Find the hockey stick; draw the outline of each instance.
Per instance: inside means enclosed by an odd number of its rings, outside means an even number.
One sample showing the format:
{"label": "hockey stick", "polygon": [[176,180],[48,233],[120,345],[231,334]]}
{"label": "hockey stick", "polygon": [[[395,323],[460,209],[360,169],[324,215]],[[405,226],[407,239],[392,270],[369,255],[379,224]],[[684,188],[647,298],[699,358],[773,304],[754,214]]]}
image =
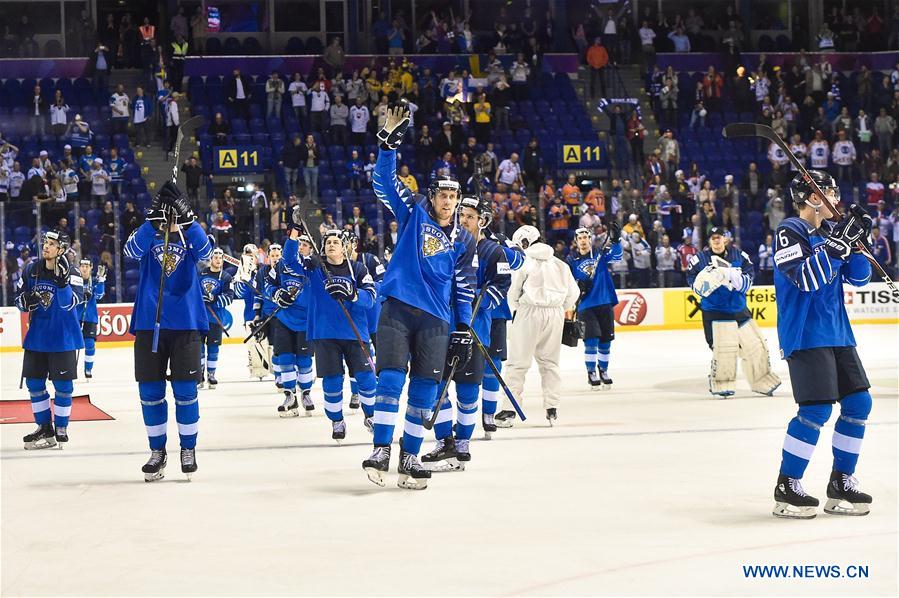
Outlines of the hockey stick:
{"label": "hockey stick", "polygon": [[217,324],[221,327],[223,332],[226,337],[230,338],[230,334],[228,333],[219,317],[216,314],[209,304],[204,302],[206,306],[207,311],[213,318]]}
{"label": "hockey stick", "polygon": [[[458,360],[452,364],[448,375],[445,380],[431,414],[427,420],[423,420],[422,424],[425,429],[429,430],[433,429],[440,410],[440,406],[448,392],[449,384],[454,376],[459,363]],[[469,324],[469,330],[474,334],[473,326],[483,298],[488,287],[485,283],[482,287],[473,305],[472,314]]]}
{"label": "hockey stick", "polygon": [[522,409],[503,379],[499,370],[494,363],[487,349],[482,342],[472,327],[471,331],[473,339],[482,354],[507,397],[511,403],[521,421],[525,421],[527,419]]}
{"label": "hockey stick", "polygon": [[[246,343],[264,328],[277,314],[284,307],[278,306],[270,315],[255,328],[251,328],[251,333],[242,342]],[[299,293],[299,288],[293,287],[288,290],[289,295],[294,299]]]}
{"label": "hockey stick", "polygon": [[[725,138],[756,137],[767,139],[776,144],[784,153],[793,166],[801,173],[805,181],[821,199],[821,203],[832,218],[838,221],[842,218],[841,214],[833,207],[818,185],[810,175],[804,165],[793,153],[788,146],[770,126],[752,123],[732,123],[724,127],[722,133]],[[894,297],[899,297],[899,289],[870,252],[868,247],[860,240],[855,249],[860,253],[870,262],[872,267],[886,284]]]}
{"label": "hockey stick", "polygon": [[[362,339],[361,334],[348,311],[343,300],[338,299],[337,301],[345,317],[351,328],[354,335],[373,374],[377,377],[377,372],[375,364],[371,356],[366,343]],[[298,205],[294,207],[292,218],[295,224],[300,224],[307,233],[313,249],[317,254],[322,255],[312,236],[311,232],[302,214],[300,206]],[[321,268],[328,282],[331,282],[332,278],[326,263],[322,262]],[[346,259],[351,272],[352,272],[348,255]],[[327,261],[326,257],[323,261]]]}

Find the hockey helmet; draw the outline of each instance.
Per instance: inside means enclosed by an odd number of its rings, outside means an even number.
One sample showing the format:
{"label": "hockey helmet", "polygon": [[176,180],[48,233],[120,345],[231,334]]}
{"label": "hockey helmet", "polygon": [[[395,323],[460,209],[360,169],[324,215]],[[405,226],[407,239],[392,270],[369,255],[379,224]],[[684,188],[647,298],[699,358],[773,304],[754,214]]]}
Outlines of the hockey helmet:
{"label": "hockey helmet", "polygon": [[592,229],[585,227],[578,227],[575,232],[575,238],[576,238],[582,235],[587,235],[591,241],[594,239],[595,235]]}
{"label": "hockey helmet", "polygon": [[456,192],[458,194],[460,191],[460,183],[451,177],[444,175],[439,175],[430,183],[428,190],[428,199],[433,199],[439,190],[447,190]]}
{"label": "hockey helmet", "polygon": [[540,234],[536,227],[529,225],[523,225],[516,230],[512,237],[512,242],[525,249],[539,240]]}
{"label": "hockey helmet", "polygon": [[482,229],[489,227],[494,218],[492,202],[486,199],[478,197],[474,195],[466,194],[461,197],[458,207],[459,211],[463,208],[469,208],[475,210],[479,216],[479,227]]}
{"label": "hockey helmet", "polygon": [[246,255],[250,254],[254,255],[257,254],[258,249],[256,245],[251,243],[247,243],[242,250],[242,254]]}
{"label": "hockey helmet", "polygon": [[66,252],[71,246],[71,237],[65,230],[58,228],[47,230],[43,235],[43,243],[47,240],[53,240],[60,246],[61,254]]}
{"label": "hockey helmet", "polygon": [[[790,184],[791,199],[795,204],[800,205],[807,203],[809,199],[814,193],[814,187],[800,171],[793,179]],[[830,199],[836,203],[840,201],[840,191],[833,177],[827,173],[819,170],[808,170],[808,175],[821,190],[823,193],[830,195],[830,191],[835,195]]]}

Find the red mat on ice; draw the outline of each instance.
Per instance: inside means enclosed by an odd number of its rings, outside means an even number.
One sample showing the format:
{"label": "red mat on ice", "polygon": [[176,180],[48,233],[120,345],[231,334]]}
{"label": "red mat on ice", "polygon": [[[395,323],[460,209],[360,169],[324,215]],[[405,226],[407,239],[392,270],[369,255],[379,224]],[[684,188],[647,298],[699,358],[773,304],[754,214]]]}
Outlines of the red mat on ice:
{"label": "red mat on ice", "polygon": [[[2,400],[0,404],[0,424],[30,423],[34,421],[30,401],[26,400]],[[72,412],[69,421],[94,421],[113,420],[114,418],[91,403],[89,395],[73,396]]]}

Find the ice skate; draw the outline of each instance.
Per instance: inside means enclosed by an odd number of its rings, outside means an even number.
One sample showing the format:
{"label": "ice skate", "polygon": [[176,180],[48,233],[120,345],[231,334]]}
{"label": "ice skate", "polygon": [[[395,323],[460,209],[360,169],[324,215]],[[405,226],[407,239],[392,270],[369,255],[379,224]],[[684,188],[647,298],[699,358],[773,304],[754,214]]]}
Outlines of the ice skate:
{"label": "ice skate", "polygon": [[870,495],[858,491],[858,482],[854,476],[833,470],[827,488],[827,499],[824,509],[826,513],[837,515],[862,516],[868,515],[870,511],[870,505],[873,499]]}
{"label": "ice skate", "polygon": [[403,489],[422,490],[427,487],[427,481],[431,476],[431,472],[423,468],[419,458],[415,455],[404,451],[402,439],[400,441],[400,458],[397,471],[399,475],[397,483],[398,487]]}
{"label": "ice skate", "polygon": [[602,385],[602,381],[598,372],[594,371],[590,371],[588,374],[588,384],[591,390],[596,391],[601,390]]}
{"label": "ice skate", "polygon": [[349,409],[354,411],[359,409],[361,405],[361,401],[359,393],[353,393],[350,398]]}
{"label": "ice skate", "polygon": [[608,375],[607,371],[603,369],[599,369],[599,377],[601,384],[601,390],[609,390],[613,383],[612,379]]}
{"label": "ice skate", "polygon": [[442,472],[458,470],[464,467],[460,464],[456,450],[455,442],[453,437],[449,437],[442,439],[438,439],[434,449],[421,457],[422,466],[432,472]]}
{"label": "ice skate", "polygon": [[470,440],[464,439],[455,439],[455,450],[457,457],[456,457],[459,464],[458,470],[464,471],[466,464],[471,461],[471,455],[469,447],[470,445]]}
{"label": "ice skate", "polygon": [[311,398],[311,390],[303,390],[301,399],[303,408],[305,412],[304,414],[307,418],[312,415],[312,412],[315,408],[314,404]]}
{"label": "ice skate", "polygon": [[554,426],[553,422],[557,419],[557,408],[546,408],[546,418],[548,421],[550,426]]}
{"label": "ice skate", "polygon": [[213,390],[215,390],[217,386],[217,380],[214,374],[210,372],[207,377],[207,383],[208,389]]}
{"label": "ice skate", "polygon": [[339,446],[342,440],[346,438],[346,425],[344,420],[337,421],[332,421],[332,439],[336,441]]}
{"label": "ice skate", "polygon": [[85,379],[89,381],[91,378],[92,380],[92,371],[88,370],[85,370],[84,375]]}
{"label": "ice skate", "polygon": [[56,446],[57,442],[52,424],[42,424],[33,432],[23,437],[24,447],[25,450],[39,450]]}
{"label": "ice skate", "polygon": [[493,414],[482,414],[482,426],[484,431],[485,439],[489,440],[492,438],[492,434],[496,432],[497,428],[497,424],[495,423]]}
{"label": "ice skate", "polygon": [[513,427],[513,423],[517,416],[515,412],[507,410],[503,410],[498,413],[494,416],[494,420],[496,427],[501,428],[509,428]]}
{"label": "ice skate", "polygon": [[191,481],[192,474],[196,472],[198,468],[197,466],[195,454],[195,449],[191,448],[182,448],[180,453],[181,467],[182,472],[186,475],[188,481]]}
{"label": "ice skate", "polygon": [[373,426],[373,422],[371,417],[365,417],[363,422],[365,427],[369,433],[373,434],[374,433]]}
{"label": "ice skate", "polygon": [[59,449],[62,449],[64,444],[68,442],[67,427],[57,427],[55,431],[55,438]]}
{"label": "ice skate", "polygon": [[370,481],[382,487],[386,485],[385,475],[389,468],[391,448],[389,445],[385,446],[378,446],[376,445],[373,452],[369,458],[363,461],[362,465]]}
{"label": "ice skate", "polygon": [[201,390],[205,388],[205,382],[206,380],[205,373],[198,382],[197,385],[198,390]]}
{"label": "ice skate", "polygon": [[283,418],[292,417],[297,417],[299,414],[299,405],[295,393],[289,390],[284,390],[285,401],[277,409],[279,416]]}
{"label": "ice skate", "polygon": [[167,455],[165,449],[159,449],[157,450],[152,450],[150,458],[146,464],[142,467],[142,471],[145,475],[145,482],[152,482],[160,480],[164,478],[164,472],[167,462]]}
{"label": "ice skate", "polygon": [[799,479],[780,474],[778,478],[774,493],[776,503],[773,512],[774,516],[783,518],[804,519],[810,519],[816,516],[819,503],[817,499],[805,493]]}

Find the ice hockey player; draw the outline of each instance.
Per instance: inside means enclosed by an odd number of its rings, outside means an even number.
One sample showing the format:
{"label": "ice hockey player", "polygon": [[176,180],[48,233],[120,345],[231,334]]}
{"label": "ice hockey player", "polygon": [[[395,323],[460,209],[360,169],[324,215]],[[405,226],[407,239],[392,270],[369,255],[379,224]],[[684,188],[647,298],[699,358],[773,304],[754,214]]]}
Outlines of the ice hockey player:
{"label": "ice hockey player", "polygon": [[[189,478],[197,470],[196,449],[199,414],[197,383],[201,380],[201,337],[209,328],[207,312],[199,279],[198,263],[210,259],[213,248],[201,226],[196,221],[188,198],[174,183],[166,182],[153,200],[145,222],[132,233],[124,247],[125,257],[140,261],[140,278],[129,331],[134,335],[135,377],[138,384],[144,421],[152,454],[142,469],[147,482],[163,479],[167,460],[166,448],[168,409],[166,398],[166,379],[170,380],[175,402],[175,413],[179,431],[181,470]],[[163,302],[157,351],[152,351],[158,292],[161,279],[164,284]],[[169,228],[169,243],[166,251],[164,238],[167,224]]]}
{"label": "ice hockey player", "polygon": [[[23,438],[25,450],[50,448],[68,441],[67,429],[72,405],[73,381],[77,376],[77,353],[84,345],[76,308],[83,300],[83,281],[77,270],[71,267],[65,255],[72,243],[66,231],[55,229],[45,232],[42,241],[42,259],[29,262],[17,284],[15,302],[18,309],[29,314],[29,325],[23,342],[24,354],[22,375],[30,395],[32,409],[37,429]],[[55,393],[53,406],[55,425],[51,420],[50,396],[47,390],[47,379],[53,383]]]}
{"label": "ice hockey player", "polygon": [[[410,365],[408,399],[400,448],[398,487],[408,489],[425,489],[431,473],[422,467],[418,457],[423,439],[423,423],[434,407],[444,364],[453,360],[463,369],[472,355],[472,339],[466,323],[470,322],[475,283],[475,241],[469,233],[458,225],[456,211],[459,195],[459,183],[449,177],[439,176],[430,184],[427,197],[412,194],[397,178],[396,151],[409,125],[410,113],[403,101],[389,109],[385,123],[378,133],[380,147],[373,175],[373,188],[376,196],[397,217],[398,239],[380,290],[385,297],[378,326],[378,377],[374,421],[374,452],[362,464],[372,483],[384,486],[401,393],[406,381],[406,368]],[[458,322],[455,331],[449,332],[450,320]]]}
{"label": "ice hockey player", "polygon": [[[219,352],[223,336],[223,324],[228,317],[227,306],[233,302],[234,294],[231,275],[223,270],[223,259],[224,253],[221,248],[215,248],[212,253],[210,264],[200,272],[200,283],[206,308],[209,316],[209,327],[202,339],[201,350],[201,368],[205,367],[206,379],[209,390],[215,390],[217,386],[216,372]],[[202,389],[202,377],[198,387]]]}
{"label": "ice hockey player", "polygon": [[[255,331],[253,343],[249,350],[256,349],[256,358],[251,354],[251,371],[255,366],[257,374],[263,366],[263,360],[267,355],[275,381],[275,385],[279,394],[283,392],[283,386],[280,366],[273,356],[274,342],[272,331],[270,316],[278,307],[271,296],[264,294],[268,283],[270,288],[278,286],[277,264],[281,260],[282,252],[282,245],[273,243],[269,246],[268,255],[268,263],[259,267],[255,277],[256,298],[254,302],[254,318],[250,328]],[[295,365],[291,369],[295,372]],[[263,326],[266,321],[270,322]]]}
{"label": "ice hockey player", "polygon": [[614,328],[615,324],[614,307],[619,303],[608,264],[622,260],[622,250],[620,242],[620,231],[616,221],[605,232],[598,254],[594,250],[594,232],[587,228],[580,228],[575,231],[576,248],[568,258],[568,263],[581,291],[581,298],[577,307],[577,316],[585,325],[585,363],[588,375],[588,384],[592,390],[609,389],[613,383],[608,374],[611,346],[615,335]]}
{"label": "ice hockey player", "polygon": [[[554,256],[552,247],[540,241],[539,231],[531,225],[519,227],[512,240],[524,248],[526,259],[522,268],[513,273],[507,300],[514,316],[509,329],[509,353],[507,382],[512,393],[521,404],[525,377],[532,364],[536,360],[541,378],[544,408],[550,424],[557,418],[557,410],[561,400],[561,380],[559,364],[563,328],[566,317],[572,318],[580,292],[569,265]],[[516,415],[514,411],[503,410],[497,417],[497,424],[503,427],[511,427]]]}
{"label": "ice hockey player", "polygon": [[791,194],[798,216],[785,219],[776,230],[774,253],[775,271],[774,278],[778,317],[777,329],[782,356],[787,361],[794,399],[798,405],[798,414],[789,422],[782,451],[782,461],[774,492],[774,516],[792,518],[813,518],[820,501],[805,493],[800,482],[817,443],[821,429],[831,416],[834,403],[839,403],[840,413],[834,427],[832,442],[833,466],[826,492],[825,512],[840,515],[868,515],[872,497],[859,491],[854,475],[872,403],[866,372],[855,348],[856,343],[843,301],[844,283],[859,287],[868,284],[872,267],[856,248],[859,242],[867,242],[873,223],[871,217],[858,205],[850,206],[848,215],[837,223],[828,221],[822,203],[826,201],[836,208],[840,200],[839,190],[833,178],[825,172],[812,170],[808,172],[824,194],[823,199],[799,173],[791,183]]}
{"label": "ice hockey player", "polygon": [[[276,304],[274,316],[269,322],[270,336],[274,351],[274,361],[280,370],[281,382],[283,386],[284,400],[277,410],[280,417],[295,417],[299,415],[299,403],[296,396],[296,389],[299,381],[302,405],[305,413],[308,417],[314,409],[311,393],[314,377],[312,366],[314,352],[312,343],[307,339],[307,312],[309,296],[306,290],[308,279],[302,268],[293,267],[285,262],[284,255],[263,279],[263,294]],[[304,257],[312,250],[308,241],[299,243],[299,250]]]}
{"label": "ice hockey player", "polygon": [[708,247],[690,258],[687,274],[687,282],[699,296],[706,341],[713,352],[708,382],[711,395],[725,398],[735,394],[738,355],[742,357],[744,374],[754,392],[770,396],[782,382],[771,370],[767,344],[761,331],[747,308],[746,295],[752,285],[754,274],[753,265],[748,255],[729,244],[726,230],[720,227],[711,227]]}
{"label": "ice hockey player", "polygon": [[[374,304],[367,312],[367,326],[370,339],[369,348],[370,355],[374,358],[375,354],[375,345],[377,325],[381,309],[380,287],[386,268],[379,258],[372,254],[360,251],[360,241],[353,231],[347,231],[350,255],[350,260],[364,265],[373,279],[375,285],[376,297]],[[351,376],[350,380],[351,390],[350,409],[357,410],[361,405],[368,425],[374,413],[374,396],[369,397],[360,395],[357,380]]]}
{"label": "ice hockey player", "polygon": [[[508,358],[507,343],[507,322],[513,318],[505,295],[501,302],[491,313],[492,318],[488,351],[498,372],[502,372],[503,362]],[[486,439],[490,439],[497,428],[495,419],[499,402],[501,398],[500,384],[490,367],[485,364],[482,386],[482,425]],[[485,229],[484,234],[491,240],[499,244],[503,249],[510,271],[514,272],[523,266],[525,257],[524,250],[518,245],[501,233],[494,232],[490,229]]]}
{"label": "ice hockey player", "polygon": [[[235,299],[242,299],[244,303],[243,317],[245,327],[252,330],[260,323],[257,316],[257,307],[261,307],[262,298],[257,286],[257,276],[259,268],[258,259],[258,250],[255,244],[246,244],[242,251],[240,262],[232,282]],[[271,352],[265,330],[261,330],[258,334],[254,334],[247,345],[248,357],[248,366],[251,377],[261,379],[274,371],[271,361]]]}
{"label": "ice hockey player", "polygon": [[96,339],[98,331],[98,315],[97,302],[105,295],[106,266],[102,264],[98,265],[96,277],[92,276],[93,265],[91,259],[82,259],[79,264],[79,270],[83,283],[83,302],[76,307],[81,327],[85,350],[84,367],[85,378],[91,380],[96,350]]}
{"label": "ice hockey player", "polygon": [[[448,393],[437,407],[439,413],[435,421],[434,429],[437,442],[434,450],[422,456],[422,461],[431,471],[464,470],[465,464],[471,460],[470,442],[476,423],[479,390],[483,379],[486,362],[482,354],[476,354],[464,368],[457,368],[452,380],[455,384],[457,399],[456,421],[454,426],[452,405]],[[510,269],[502,247],[494,241],[486,238],[484,231],[490,225],[493,215],[492,202],[470,195],[463,195],[459,203],[459,222],[477,241],[477,284],[479,293],[483,291],[483,297],[474,316],[473,331],[482,342],[490,333],[493,310],[499,306],[507,294],[511,282]],[[444,375],[448,376],[452,365],[444,365]],[[445,379],[443,384],[449,384],[451,380]]]}
{"label": "ice hockey player", "polygon": [[[314,344],[316,376],[322,379],[325,412],[332,425],[332,438],[339,443],[346,437],[346,425],[343,414],[344,362],[351,377],[357,380],[360,394],[373,402],[376,386],[375,372],[369,358],[359,341],[367,347],[369,340],[367,330],[367,312],[375,302],[376,294],[374,281],[362,263],[348,260],[349,240],[342,231],[334,229],[326,231],[322,237],[323,260],[316,253],[300,258],[298,237],[300,232],[294,228],[284,246],[284,263],[294,271],[304,271],[309,280],[305,293],[309,295],[307,339]],[[366,416],[366,424],[369,429],[372,425]],[[348,321],[346,313],[352,320],[352,324]]]}

